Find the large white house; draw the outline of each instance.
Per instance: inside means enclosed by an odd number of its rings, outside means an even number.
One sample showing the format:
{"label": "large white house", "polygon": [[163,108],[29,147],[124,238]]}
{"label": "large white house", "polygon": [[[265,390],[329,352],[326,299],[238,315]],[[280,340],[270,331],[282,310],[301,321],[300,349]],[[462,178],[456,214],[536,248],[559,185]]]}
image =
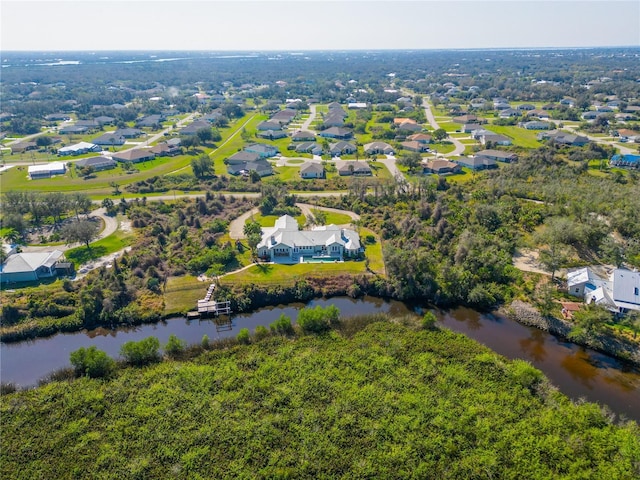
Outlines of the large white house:
{"label": "large white house", "polygon": [[585,304],[595,303],[617,313],[623,313],[629,310],[640,310],[640,272],[619,268],[613,271],[609,278],[602,277],[587,266],[567,273],[567,284],[569,294],[584,298]]}
{"label": "large white house", "polygon": [[333,225],[319,226],[309,230],[300,230],[297,221],[289,215],[285,215],[277,219],[274,227],[262,229],[263,236],[261,241],[257,246],[258,256],[263,259],[283,263],[295,263],[302,262],[308,259],[327,259],[341,260],[346,256],[354,256],[363,251],[358,233],[352,230]]}

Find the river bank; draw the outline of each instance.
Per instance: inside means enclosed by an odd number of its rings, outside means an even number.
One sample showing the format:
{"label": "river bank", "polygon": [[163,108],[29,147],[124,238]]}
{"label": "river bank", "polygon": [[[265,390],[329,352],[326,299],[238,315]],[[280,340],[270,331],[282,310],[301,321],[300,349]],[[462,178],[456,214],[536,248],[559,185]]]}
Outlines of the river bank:
{"label": "river bank", "polygon": [[519,300],[515,300],[510,305],[499,308],[497,312],[524,325],[533,327],[547,332],[571,342],[606,354],[631,364],[636,367],[640,367],[640,350],[637,345],[609,335],[597,334],[583,341],[569,340],[569,334],[573,325],[569,322],[555,317],[543,316],[534,306]]}
{"label": "river bank", "polygon": [[[252,284],[244,285],[225,285],[223,282],[215,292],[215,300],[231,300],[231,310],[237,314],[250,313],[262,308],[278,305],[344,296],[352,298],[360,298],[366,295],[388,300],[406,301],[395,296],[383,277],[372,275],[343,275],[331,277],[309,277],[290,286],[274,285],[268,286]],[[537,328],[575,344],[587,347],[628,363],[636,367],[640,367],[640,350],[636,344],[622,339],[606,335],[596,335],[584,342],[577,342],[568,338],[572,323],[553,317],[543,317],[531,304],[517,300],[508,305],[496,309],[495,313],[505,316],[523,325]],[[67,317],[41,322],[32,321],[22,329],[17,328],[5,329],[0,333],[0,342],[11,343],[32,340],[57,334],[62,332],[69,333],[80,331],[87,327],[72,315]],[[158,313],[147,311],[144,316],[132,316],[122,323],[109,323],[92,325],[91,328],[102,328],[115,329],[153,323],[187,314],[182,311]],[[429,301],[423,302],[418,299],[408,299],[415,305],[428,305]],[[459,305],[438,305],[439,308],[455,308]]]}

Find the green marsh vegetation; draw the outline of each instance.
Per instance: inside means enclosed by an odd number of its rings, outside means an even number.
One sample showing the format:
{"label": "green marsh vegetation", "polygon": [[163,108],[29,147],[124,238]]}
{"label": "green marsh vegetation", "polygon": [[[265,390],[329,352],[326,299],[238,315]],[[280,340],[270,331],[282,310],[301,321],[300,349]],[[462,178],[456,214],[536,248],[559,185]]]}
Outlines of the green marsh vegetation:
{"label": "green marsh vegetation", "polygon": [[182,362],[170,359],[146,366],[118,368],[109,379],[82,378],[51,383],[32,390],[2,395],[0,402],[3,427],[0,470],[6,478],[274,478],[382,478],[637,478],[640,461],[640,432],[636,423],[616,422],[596,404],[574,404],[552,387],[540,372],[521,360],[509,361],[461,335],[420,324],[420,319],[373,315],[342,319],[322,334],[305,335],[298,326],[293,337],[281,318],[271,335],[263,331],[241,339],[186,348],[191,352]]}

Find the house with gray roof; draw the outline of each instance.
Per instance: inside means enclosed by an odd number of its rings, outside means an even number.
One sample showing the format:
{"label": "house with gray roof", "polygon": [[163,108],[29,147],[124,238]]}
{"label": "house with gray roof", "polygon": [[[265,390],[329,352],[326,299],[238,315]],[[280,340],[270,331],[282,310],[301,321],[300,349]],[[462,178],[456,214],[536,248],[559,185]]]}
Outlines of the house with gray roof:
{"label": "house with gray roof", "polygon": [[256,143],[245,146],[244,150],[248,152],[257,153],[260,157],[265,158],[273,157],[278,153],[278,149],[271,145]]}
{"label": "house with gray roof", "polygon": [[338,142],[330,145],[329,152],[331,156],[338,156],[352,154],[357,151],[357,147],[353,144],[349,142],[343,141]]}
{"label": "house with gray roof", "polygon": [[321,155],[323,150],[319,144],[315,142],[303,142],[296,145],[295,151],[299,153],[308,153],[314,155]]}
{"label": "house with gray roof", "polygon": [[118,135],[114,132],[108,132],[92,140],[92,143],[103,146],[119,146],[124,145],[126,140],[124,136]]}
{"label": "house with gray roof", "polygon": [[517,161],[518,157],[515,153],[498,150],[490,149],[486,149],[476,153],[476,156],[482,156],[490,158],[494,160],[509,163]]}
{"label": "house with gray roof", "polygon": [[340,176],[371,176],[373,172],[370,167],[366,162],[358,161],[336,161],[336,168]]}
{"label": "house with gray roof", "polygon": [[115,153],[112,156],[113,159],[119,162],[128,163],[138,163],[146,161],[153,160],[157,155],[148,149],[133,149],[127,151]]}
{"label": "house with gray roof", "polygon": [[588,137],[579,135],[572,134],[564,132],[557,130],[547,132],[542,132],[537,135],[537,140],[551,140],[556,143],[565,145],[574,146],[583,146],[589,143]]}
{"label": "house with gray roof", "polygon": [[87,167],[91,167],[95,171],[99,171],[111,169],[116,168],[117,162],[111,158],[102,156],[98,156],[96,157],[86,158],[75,162],[76,169]]}
{"label": "house with gray roof", "polygon": [[292,141],[297,142],[315,141],[315,134],[312,132],[300,130],[291,135],[291,137]]}
{"label": "house with gray roof", "polygon": [[364,152],[370,155],[377,154],[394,155],[394,148],[386,142],[382,142],[376,141],[378,142],[372,142],[364,145]]}
{"label": "house with gray roof", "polygon": [[551,127],[549,122],[539,121],[528,121],[526,122],[520,122],[519,126],[522,128],[529,130],[547,130]]}
{"label": "house with gray roof", "polygon": [[498,168],[497,164],[495,160],[491,158],[483,156],[477,156],[473,157],[462,157],[456,160],[458,164],[464,167],[467,167],[474,171],[478,171],[482,170]]}
{"label": "house with gray roof", "polygon": [[114,132],[116,136],[117,135],[122,136],[126,138],[135,138],[139,137],[145,133],[143,130],[136,128],[119,128]]}
{"label": "house with gray roof", "polygon": [[238,162],[228,163],[227,170],[229,174],[237,176],[237,175],[248,176],[253,170],[261,177],[272,175],[274,174],[273,168],[269,162],[264,159],[259,159],[252,161]]}
{"label": "house with gray roof", "polygon": [[273,140],[288,137],[287,133],[282,130],[278,129],[274,130],[270,130],[260,131],[256,133],[256,137],[268,140]]}
{"label": "house with gray roof", "polygon": [[85,133],[89,131],[89,129],[87,126],[79,125],[67,125],[57,131],[61,134],[67,135],[80,134]]}
{"label": "house with gray roof", "polygon": [[276,220],[274,227],[270,228],[262,227],[262,240],[257,246],[257,252],[259,257],[265,260],[280,263],[301,263],[306,260],[325,259],[340,261],[346,256],[355,256],[362,252],[359,235],[353,230],[333,225],[315,227],[310,230],[300,230],[297,222],[292,216],[284,215]]}
{"label": "house with gray roof", "polygon": [[245,151],[241,151],[232,155],[225,160],[228,165],[250,162],[255,162],[261,158],[258,153]]}
{"label": "house with gray roof", "polygon": [[347,128],[335,127],[331,127],[324,130],[319,133],[320,136],[326,138],[347,139],[352,138],[353,134],[351,130]]}
{"label": "house with gray roof", "polygon": [[50,252],[16,253],[8,256],[4,263],[0,264],[0,283],[5,284],[23,282],[38,281],[39,279],[52,277],[56,275],[56,264],[63,256],[63,252],[59,250],[54,250]]}
{"label": "house with gray roof", "polygon": [[310,162],[306,162],[300,166],[300,176],[304,179],[321,178],[325,178],[325,170],[322,164],[317,162],[312,162],[308,161]]}

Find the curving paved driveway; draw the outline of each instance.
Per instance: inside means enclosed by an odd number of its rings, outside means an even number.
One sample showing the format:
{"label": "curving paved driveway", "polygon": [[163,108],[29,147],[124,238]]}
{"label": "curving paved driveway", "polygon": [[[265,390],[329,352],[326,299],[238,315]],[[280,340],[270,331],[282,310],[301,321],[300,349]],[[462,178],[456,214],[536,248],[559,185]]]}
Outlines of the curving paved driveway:
{"label": "curving paved driveway", "polygon": [[310,129],[311,122],[312,124],[315,119],[317,114],[316,104],[313,104],[309,106],[310,110],[310,114],[307,120],[304,121],[301,127],[301,130],[308,131],[314,131]]}

